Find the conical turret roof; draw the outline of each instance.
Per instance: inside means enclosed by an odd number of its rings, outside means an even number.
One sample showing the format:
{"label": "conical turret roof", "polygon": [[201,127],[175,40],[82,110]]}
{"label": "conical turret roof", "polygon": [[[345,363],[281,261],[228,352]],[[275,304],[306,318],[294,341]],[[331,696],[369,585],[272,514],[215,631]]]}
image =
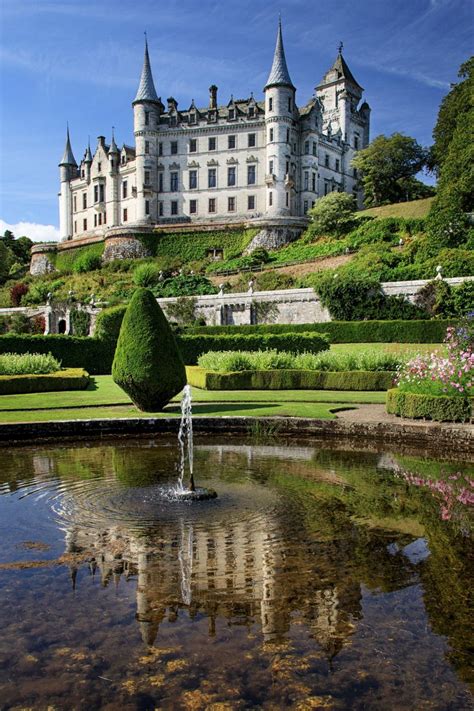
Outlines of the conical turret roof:
{"label": "conical turret roof", "polygon": [[364,90],[356,80],[348,66],[342,54],[342,45],[341,45],[335,62],[325,75],[322,82],[322,85],[336,81],[345,80],[362,90]]}
{"label": "conical turret roof", "polygon": [[88,145],[85,153],[84,162],[87,163],[92,163],[92,156],[90,146],[90,139],[88,142]]}
{"label": "conical turret roof", "polygon": [[71,146],[69,133],[69,129],[67,126],[67,138],[64,153],[60,162],[58,166],[65,165],[71,165],[77,167],[77,163],[73,154]]}
{"label": "conical turret roof", "polygon": [[282,34],[281,19],[279,20],[276,44],[272,66],[265,88],[266,89],[272,86],[288,86],[294,89],[294,86],[290,77],[286,61],[283,43]]}
{"label": "conical turret roof", "polygon": [[118,154],[119,152],[118,148],[116,144],[114,136],[114,132],[112,130],[112,138],[108,153],[111,154]]}
{"label": "conical turret roof", "polygon": [[145,38],[145,46],[144,61],[139,85],[136,96],[133,103],[141,101],[145,101],[160,102],[156,92],[153,79],[149,57],[147,40]]}

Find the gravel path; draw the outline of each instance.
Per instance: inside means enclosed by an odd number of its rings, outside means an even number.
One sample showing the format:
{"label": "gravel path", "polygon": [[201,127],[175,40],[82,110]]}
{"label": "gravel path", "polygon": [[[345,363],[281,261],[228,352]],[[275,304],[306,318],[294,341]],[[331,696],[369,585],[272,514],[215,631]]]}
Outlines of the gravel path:
{"label": "gravel path", "polygon": [[[383,423],[408,424],[413,426],[428,427],[439,427],[442,423],[420,419],[419,420],[402,418],[387,413],[383,404],[359,404],[356,409],[346,410],[335,413],[337,418],[347,421],[361,423],[365,422],[370,423],[378,422]],[[456,428],[461,430],[470,432],[474,435],[474,425],[470,424],[456,423],[444,423],[451,429]]]}

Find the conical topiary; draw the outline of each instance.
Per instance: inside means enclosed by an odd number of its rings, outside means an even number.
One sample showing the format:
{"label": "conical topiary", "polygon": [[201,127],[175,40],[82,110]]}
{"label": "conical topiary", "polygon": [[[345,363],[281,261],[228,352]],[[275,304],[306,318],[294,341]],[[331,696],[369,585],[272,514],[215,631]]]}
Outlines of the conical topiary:
{"label": "conical topiary", "polygon": [[166,318],[152,293],[143,287],[135,291],[124,316],[119,335],[112,368],[113,381],[125,391],[140,410],[149,411],[161,410],[173,397],[181,391],[186,383],[185,367],[174,337]]}

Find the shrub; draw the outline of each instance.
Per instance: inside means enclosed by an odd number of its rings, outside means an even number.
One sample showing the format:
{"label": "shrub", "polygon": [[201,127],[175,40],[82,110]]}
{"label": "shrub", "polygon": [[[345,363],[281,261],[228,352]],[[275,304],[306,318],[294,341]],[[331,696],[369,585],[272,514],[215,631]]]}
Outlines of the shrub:
{"label": "shrub", "polygon": [[0,356],[0,375],[40,374],[48,374],[59,370],[62,364],[50,354],[52,353],[45,354],[37,353],[30,353],[21,355],[14,353],[5,353]]}
{"label": "shrub", "polygon": [[22,375],[4,376],[0,375],[0,395],[55,391],[80,390],[86,389],[89,385],[90,379],[88,373],[84,370],[79,368],[77,369],[68,369],[48,374],[32,375]]}
{"label": "shrub", "polygon": [[43,304],[47,302],[48,293],[54,291],[54,284],[57,284],[59,280],[52,283],[41,281],[36,281],[31,284],[28,292],[24,300],[25,305],[36,304]]}
{"label": "shrub", "polygon": [[134,294],[125,314],[121,327],[112,368],[113,379],[129,396],[139,409],[147,411],[161,410],[171,398],[180,392],[186,383],[186,375],[184,365],[172,332],[164,315],[152,293],[145,289],[139,288]]}
{"label": "shrub", "polygon": [[157,265],[151,262],[147,262],[138,265],[133,271],[133,281],[138,287],[150,288],[158,285],[161,277],[160,270]]}
{"label": "shrub", "polygon": [[100,340],[95,338],[87,338],[62,335],[29,335],[24,334],[18,335],[8,334],[0,337],[0,353],[50,353],[62,363],[63,367],[72,368],[83,368],[92,374],[105,374],[110,373],[115,349],[115,341]]}
{"label": "shrub", "polygon": [[170,303],[166,305],[166,314],[169,319],[181,325],[192,325],[196,323],[196,305],[197,301],[196,298],[190,297],[179,297],[175,303]]}
{"label": "shrub", "polygon": [[31,329],[31,324],[29,318],[24,314],[20,313],[16,313],[11,316],[9,326],[9,332],[15,334],[25,334],[30,333]]}
{"label": "shrub", "polygon": [[264,264],[270,262],[270,256],[268,252],[265,248],[260,247],[253,250],[249,256],[251,261],[251,266],[256,266],[260,264]]}
{"label": "shrub", "polygon": [[455,310],[453,300],[453,291],[448,283],[443,280],[435,279],[424,285],[417,293],[414,300],[415,304],[428,313],[430,317],[439,316],[445,317],[455,315]]}
{"label": "shrub", "polygon": [[11,288],[10,293],[11,305],[14,307],[19,307],[22,301],[22,297],[28,293],[29,288],[28,284],[27,284],[21,282],[16,284]]}
{"label": "shrub", "polygon": [[73,309],[71,313],[72,331],[75,336],[82,336],[84,337],[89,335],[90,323],[90,314],[86,311],[81,310],[77,309]]}
{"label": "shrub", "polygon": [[456,315],[462,317],[474,311],[474,280],[464,282],[453,290],[453,309]]}
{"label": "shrub", "polygon": [[76,273],[86,273],[95,270],[100,269],[102,265],[101,259],[100,255],[89,252],[84,252],[75,258],[73,265],[73,271]]}
{"label": "shrub", "polygon": [[200,295],[217,293],[217,289],[206,277],[199,275],[184,275],[184,274],[173,278],[167,279],[160,283],[152,292],[158,297],[172,297]]}
{"label": "shrub", "polygon": [[127,308],[125,304],[122,304],[101,310],[97,318],[95,332],[95,337],[98,339],[109,341],[116,343],[120,330],[121,325]]}
{"label": "shrub", "polygon": [[439,421],[466,421],[470,419],[472,414],[472,400],[456,397],[442,396],[405,392],[401,391],[397,388],[388,391],[387,395],[386,408],[388,413],[404,417],[417,419],[421,418]]}
{"label": "shrub", "polygon": [[354,222],[354,214],[357,206],[354,197],[344,192],[333,192],[317,200],[314,206],[309,210],[308,214],[312,221],[308,231],[316,236],[333,235],[338,235],[345,234],[352,226]]}
{"label": "shrub", "polygon": [[[259,291],[290,289],[294,287],[295,283],[294,277],[276,270],[268,270],[258,274],[255,278],[255,289]],[[246,284],[246,286],[244,290],[248,289]]]}
{"label": "shrub", "polygon": [[328,372],[304,370],[292,370],[284,369],[261,371],[244,371],[228,373],[211,372],[198,367],[187,367],[189,383],[194,386],[211,390],[246,390],[250,389],[273,390],[287,390],[302,389],[376,391],[385,390],[393,384],[394,373],[354,371],[350,372]]}

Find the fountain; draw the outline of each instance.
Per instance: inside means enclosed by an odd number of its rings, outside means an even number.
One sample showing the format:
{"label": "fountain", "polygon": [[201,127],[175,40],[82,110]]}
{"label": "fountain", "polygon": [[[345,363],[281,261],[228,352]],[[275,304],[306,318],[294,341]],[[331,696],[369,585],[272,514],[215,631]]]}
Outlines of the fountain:
{"label": "fountain", "polygon": [[[195,486],[193,467],[193,437],[192,414],[192,403],[191,388],[189,384],[186,384],[183,390],[183,394],[181,404],[181,418],[178,436],[178,440],[180,451],[180,459],[178,469],[178,482],[174,494],[181,500],[206,500],[216,498],[217,494],[214,490]],[[184,483],[186,464],[188,464],[189,474],[189,486],[185,488]]]}

